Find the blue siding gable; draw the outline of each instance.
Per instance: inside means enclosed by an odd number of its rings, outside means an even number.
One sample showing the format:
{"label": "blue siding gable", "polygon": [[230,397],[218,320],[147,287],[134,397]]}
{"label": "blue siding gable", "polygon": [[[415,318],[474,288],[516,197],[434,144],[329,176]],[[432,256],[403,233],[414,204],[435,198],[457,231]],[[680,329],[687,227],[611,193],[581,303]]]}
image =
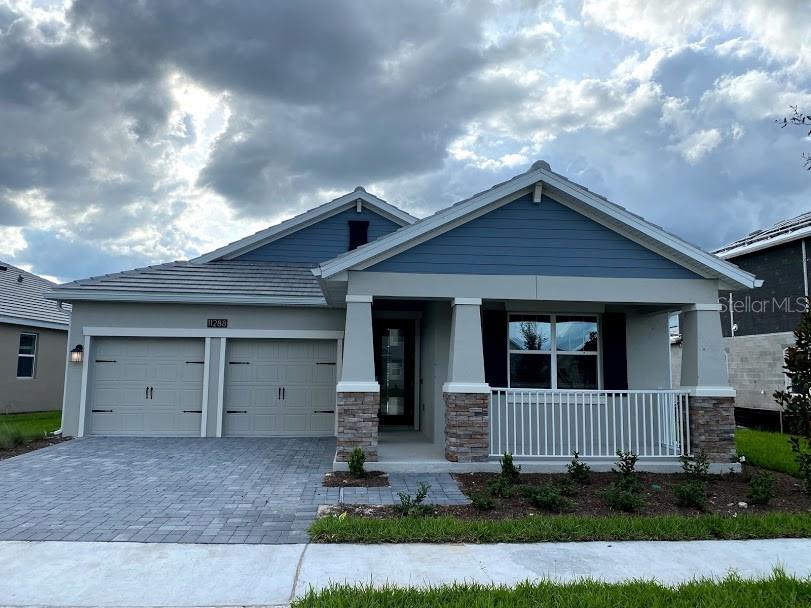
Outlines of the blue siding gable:
{"label": "blue siding gable", "polygon": [[354,206],[288,235],[252,250],[236,258],[242,261],[265,261],[310,263],[315,265],[333,258],[347,250],[349,241],[349,221],[369,221],[368,240],[370,242],[392,232],[401,226],[365,207],[358,214]]}
{"label": "blue siding gable", "polygon": [[369,271],[453,274],[526,275],[631,278],[700,278],[695,273],[545,196],[539,204],[534,204],[529,194],[370,267]]}

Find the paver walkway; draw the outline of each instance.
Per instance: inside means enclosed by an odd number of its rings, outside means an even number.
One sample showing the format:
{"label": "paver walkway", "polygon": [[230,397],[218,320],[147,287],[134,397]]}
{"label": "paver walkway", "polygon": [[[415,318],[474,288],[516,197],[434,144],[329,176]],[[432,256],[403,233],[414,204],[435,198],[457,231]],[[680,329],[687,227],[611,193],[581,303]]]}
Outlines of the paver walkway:
{"label": "paver walkway", "polygon": [[306,530],[321,504],[351,503],[389,504],[397,500],[396,493],[403,490],[413,493],[419,480],[431,483],[429,502],[455,504],[467,502],[450,475],[391,475],[391,488],[363,488],[343,489],[322,487],[323,474],[331,469],[335,446],[334,438],[115,438],[91,437],[69,441],[0,462],[0,540],[134,541],[138,542],[230,544],[237,543],[260,544],[307,542]]}

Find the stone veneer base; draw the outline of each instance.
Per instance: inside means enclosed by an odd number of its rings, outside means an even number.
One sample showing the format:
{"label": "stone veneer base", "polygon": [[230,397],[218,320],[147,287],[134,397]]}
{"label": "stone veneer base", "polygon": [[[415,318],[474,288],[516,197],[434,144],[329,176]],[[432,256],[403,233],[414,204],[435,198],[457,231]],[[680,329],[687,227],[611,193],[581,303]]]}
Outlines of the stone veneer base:
{"label": "stone veneer base", "polygon": [[490,393],[443,393],[445,405],[445,456],[448,461],[455,462],[478,462],[487,461],[489,454],[489,417],[488,413]]}
{"label": "stone veneer base", "polygon": [[735,428],[735,422],[734,415],[735,397],[701,397],[691,396],[689,400],[689,420],[690,442],[693,455],[702,449],[707,455],[711,463],[736,463]]}
{"label": "stone veneer base", "polygon": [[367,461],[378,461],[378,435],[380,394],[376,392],[338,392],[336,412],[337,416],[337,438],[336,461],[346,462],[354,448],[359,447],[364,450]]}

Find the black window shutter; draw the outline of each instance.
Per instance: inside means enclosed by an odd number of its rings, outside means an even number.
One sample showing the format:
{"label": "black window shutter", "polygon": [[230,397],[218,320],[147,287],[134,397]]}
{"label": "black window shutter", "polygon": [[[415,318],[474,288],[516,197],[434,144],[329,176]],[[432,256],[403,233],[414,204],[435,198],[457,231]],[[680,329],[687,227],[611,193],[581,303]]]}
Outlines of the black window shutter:
{"label": "black window shutter", "polygon": [[484,309],[482,313],[482,336],[484,355],[485,377],[487,383],[492,387],[507,387],[507,354],[508,320],[506,311]]}
{"label": "black window shutter", "polygon": [[604,389],[609,390],[628,390],[626,347],[626,322],[624,313],[605,313],[602,317],[602,348]]}
{"label": "black window shutter", "polygon": [[369,221],[363,221],[351,220],[348,222],[349,226],[349,241],[348,250],[353,250],[368,242],[368,231]]}

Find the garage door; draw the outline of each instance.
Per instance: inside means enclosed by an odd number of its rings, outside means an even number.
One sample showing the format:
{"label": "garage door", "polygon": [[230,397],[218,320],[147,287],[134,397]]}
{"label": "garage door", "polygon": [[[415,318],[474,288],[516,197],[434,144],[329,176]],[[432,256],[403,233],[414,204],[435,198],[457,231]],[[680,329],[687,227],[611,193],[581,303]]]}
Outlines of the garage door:
{"label": "garage door", "polygon": [[281,435],[304,436],[333,435],[336,379],[336,342],[330,341],[265,339],[267,340],[247,340],[229,339],[227,345],[223,433],[232,436],[276,436]]}
{"label": "garage door", "polygon": [[88,433],[107,435],[129,435],[200,436],[204,343],[202,339],[136,338],[99,338],[94,340],[91,352],[92,368],[90,372],[89,402],[87,407]]}

